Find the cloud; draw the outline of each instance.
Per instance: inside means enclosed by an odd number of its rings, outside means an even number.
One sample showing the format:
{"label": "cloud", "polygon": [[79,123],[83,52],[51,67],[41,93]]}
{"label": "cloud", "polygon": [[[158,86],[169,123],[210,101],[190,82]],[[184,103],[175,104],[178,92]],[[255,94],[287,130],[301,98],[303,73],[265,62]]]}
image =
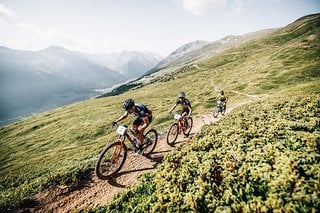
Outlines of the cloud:
{"label": "cloud", "polygon": [[0,28],[5,24],[14,22],[15,18],[15,12],[9,9],[4,5],[2,4],[0,4]]}
{"label": "cloud", "polygon": [[175,0],[179,7],[195,15],[200,16],[210,12],[218,10],[224,8],[227,4],[227,0]]}
{"label": "cloud", "polygon": [[0,46],[4,46],[12,49],[29,50],[37,51],[53,45],[60,46],[70,50],[92,53],[121,52],[123,49],[144,51],[152,49],[145,41],[134,41],[122,38],[118,35],[112,38],[105,37],[102,39],[91,39],[79,34],[75,35],[64,31],[58,28],[44,28],[32,23],[23,22],[18,14],[8,8],[4,5],[0,3]]}
{"label": "cloud", "polygon": [[0,5],[0,17],[9,17],[14,18],[15,16],[15,12],[7,8],[5,5],[1,4]]}
{"label": "cloud", "polygon": [[234,13],[242,13],[243,11],[243,7],[244,1],[242,0],[234,0],[230,5],[231,11]]}
{"label": "cloud", "polygon": [[91,47],[87,45],[92,45],[89,41],[85,41],[77,36],[68,35],[68,34],[59,29],[46,28],[42,28],[36,25],[31,23],[21,22],[14,11],[11,10],[4,5],[0,3],[0,46],[5,46],[10,48],[28,50],[33,50],[35,51],[46,48],[49,46],[54,45],[62,46],[69,49],[74,50],[80,50],[80,48],[83,48],[88,51]]}

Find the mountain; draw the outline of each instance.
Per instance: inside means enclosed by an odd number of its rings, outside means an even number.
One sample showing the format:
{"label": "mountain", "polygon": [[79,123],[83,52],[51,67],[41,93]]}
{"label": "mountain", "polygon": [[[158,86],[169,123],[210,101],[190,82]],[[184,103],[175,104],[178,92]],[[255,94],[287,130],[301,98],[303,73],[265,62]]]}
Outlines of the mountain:
{"label": "mountain", "polygon": [[117,72],[93,62],[83,57],[79,53],[67,50],[61,47],[53,46],[37,52],[29,51],[22,51],[11,49],[4,47],[0,47],[0,100],[1,104],[0,111],[0,123],[6,123],[11,120],[15,120],[24,116],[54,108],[91,97],[97,94],[93,90],[99,88],[106,88],[126,80],[126,78]]}
{"label": "mountain", "polygon": [[105,89],[126,81],[132,79],[139,77],[154,66],[163,58],[155,54],[146,52],[129,51],[123,51],[119,53],[105,54],[88,54],[71,51],[59,46],[52,46],[36,52],[32,51],[23,51],[0,47],[0,78],[1,88],[0,99],[1,103],[0,110],[0,125],[8,123],[31,114],[37,113],[85,99],[98,95],[99,93],[93,92],[99,89]]}
{"label": "mountain", "polygon": [[[235,36],[233,35],[227,36],[219,40],[211,42],[205,41],[197,41],[189,43],[180,47],[173,52],[168,56],[161,61],[159,63],[157,66],[147,72],[145,75],[149,75],[154,74],[158,76],[162,74],[165,68],[171,67],[171,69],[166,70],[170,72],[178,67],[187,66],[197,61],[212,57],[216,55],[229,48],[238,46],[253,39],[261,38],[262,37],[273,32],[278,29],[265,29],[254,32],[248,33],[244,35]],[[163,70],[159,73],[156,73],[161,70]]]}
{"label": "mountain", "polygon": [[86,89],[92,89],[108,87],[125,80],[124,76],[106,66],[102,66],[82,56],[82,54],[64,49],[63,47],[52,46],[44,50],[39,51],[37,55],[30,64],[35,69],[45,72],[55,73],[74,83],[75,83]]}
{"label": "mountain", "polygon": [[120,73],[128,79],[131,79],[139,77],[149,70],[156,66],[163,57],[160,56],[154,53],[147,52],[129,51],[126,50],[116,53],[87,55],[88,58],[102,65],[109,67],[114,70],[118,71]]}
{"label": "mountain", "polygon": [[106,93],[102,95],[102,97],[111,96],[120,94],[131,89],[138,88],[143,84],[144,84],[156,81],[160,79],[168,78],[164,76],[170,75],[175,72],[187,69],[191,67],[199,68],[196,65],[197,62],[211,58],[228,49],[239,46],[251,40],[257,39],[272,33],[278,29],[266,29],[254,32],[248,33],[244,35],[236,36],[231,35],[223,38],[219,40],[213,42],[203,41],[196,41],[188,43],[180,47],[173,52],[168,56],[161,60],[156,66],[144,73],[144,75],[137,79],[130,82],[115,88],[113,90]]}
{"label": "mountain", "polygon": [[188,43],[180,47],[173,52],[162,60],[159,63],[156,67],[156,68],[160,68],[165,67],[171,63],[182,57],[187,54],[191,52],[201,48],[204,46],[209,44],[211,42],[207,41],[202,41],[198,40],[200,41],[196,41]]}

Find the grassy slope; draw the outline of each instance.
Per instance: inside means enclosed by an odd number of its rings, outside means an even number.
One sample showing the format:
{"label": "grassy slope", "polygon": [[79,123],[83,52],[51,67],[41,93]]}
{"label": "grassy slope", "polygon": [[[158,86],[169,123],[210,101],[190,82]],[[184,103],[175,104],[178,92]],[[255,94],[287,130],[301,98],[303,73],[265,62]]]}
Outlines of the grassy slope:
{"label": "grassy slope", "polygon": [[[245,92],[264,93],[265,91],[278,92],[265,101],[240,107],[217,124],[204,128],[193,141],[191,145],[176,151],[167,156],[162,166],[153,173],[143,176],[137,184],[124,193],[119,195],[109,206],[95,210],[99,212],[121,211],[152,212],[198,211],[203,212],[209,212],[220,211],[225,212],[282,210],[283,211],[317,211],[320,207],[320,106],[320,94],[319,67],[319,40],[315,43],[315,34],[319,39],[319,31],[313,31],[319,24],[319,18],[311,23],[311,31],[305,33],[297,39],[292,39],[310,26],[300,25],[291,25],[272,36],[256,42],[251,42],[247,45],[237,50],[231,50],[224,54],[226,58],[218,57],[202,63],[203,67],[216,67],[221,65],[221,69],[217,69],[217,76],[220,71],[224,71],[224,75],[230,76],[227,80],[232,89],[241,90]],[[231,75],[233,70],[237,71],[243,76]],[[236,67],[233,61],[240,62]],[[255,52],[246,54],[249,50]],[[236,79],[241,80],[241,85]],[[294,89],[284,89],[290,87]]]}
{"label": "grassy slope", "polygon": [[[319,46],[319,27],[311,28],[319,22],[319,15],[315,21],[292,32],[292,28],[301,23],[296,23],[263,39],[250,42],[237,48],[231,49],[218,56],[197,64],[200,70],[195,67],[177,73],[172,76],[166,76],[164,81],[159,81],[148,85],[141,89],[136,90],[114,97],[91,100],[50,111],[21,121],[0,129],[0,163],[0,206],[16,204],[42,188],[57,183],[75,183],[92,167],[99,152],[105,144],[115,139],[115,134],[109,124],[122,113],[121,107],[123,100],[129,97],[141,103],[145,103],[153,110],[155,117],[153,124],[159,131],[165,130],[171,121],[168,117],[167,112],[174,102],[179,91],[185,91],[192,102],[195,114],[202,114],[211,110],[215,94],[213,90],[213,85],[230,90],[235,90],[248,93],[274,93],[282,89],[306,82],[312,81],[319,78],[319,59],[320,55]],[[236,102],[246,99],[247,97],[230,93],[231,101]]]}
{"label": "grassy slope", "polygon": [[143,176],[137,183],[124,193],[118,195],[109,206],[93,210],[99,212],[216,212],[265,212],[269,211],[290,212],[315,212],[320,209],[320,105],[320,80],[289,90],[285,90],[280,94],[273,95],[269,99],[240,107],[233,111],[226,117],[214,125],[206,126],[189,145],[167,155],[163,164],[154,172]]}

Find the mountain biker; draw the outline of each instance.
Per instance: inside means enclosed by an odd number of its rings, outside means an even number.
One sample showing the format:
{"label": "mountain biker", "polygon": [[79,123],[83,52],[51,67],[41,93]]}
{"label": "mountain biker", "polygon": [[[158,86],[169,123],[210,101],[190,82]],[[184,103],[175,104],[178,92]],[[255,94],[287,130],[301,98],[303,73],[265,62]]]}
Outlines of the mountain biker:
{"label": "mountain biker", "polygon": [[219,99],[222,103],[224,107],[224,112],[226,109],[226,105],[228,100],[228,96],[227,95],[224,91],[225,90],[221,90],[219,94],[218,94],[216,98],[217,102]]}
{"label": "mountain biker", "polygon": [[112,123],[113,127],[118,122],[124,120],[130,114],[132,114],[136,116],[136,118],[133,123],[131,129],[132,129],[134,134],[138,139],[138,143],[136,144],[138,149],[136,151],[137,154],[141,154],[143,150],[143,146],[142,148],[144,138],[143,135],[144,131],[150,124],[152,120],[152,111],[148,109],[145,105],[136,103],[131,99],[127,99],[123,105],[124,110],[125,108],[125,113]]}
{"label": "mountain biker", "polygon": [[173,105],[169,112],[170,114],[173,111],[178,104],[181,104],[183,109],[182,108],[181,116],[186,117],[190,117],[192,110],[191,104],[189,100],[185,98],[185,94],[184,92],[180,92],[178,96],[178,100],[176,101],[175,105]]}

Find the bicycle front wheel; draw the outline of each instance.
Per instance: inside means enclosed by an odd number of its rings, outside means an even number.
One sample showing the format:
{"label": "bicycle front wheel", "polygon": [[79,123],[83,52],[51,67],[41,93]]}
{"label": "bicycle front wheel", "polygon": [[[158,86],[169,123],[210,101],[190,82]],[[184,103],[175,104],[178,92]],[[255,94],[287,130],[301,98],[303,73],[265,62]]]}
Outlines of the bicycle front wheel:
{"label": "bicycle front wheel", "polygon": [[179,131],[179,127],[177,123],[173,123],[170,127],[166,136],[166,140],[168,145],[172,146],[176,140],[178,136]]}
{"label": "bicycle front wheel", "polygon": [[156,146],[157,145],[158,135],[155,129],[150,129],[144,136],[144,146],[146,146],[143,151],[143,155],[150,155],[152,153]]}
{"label": "bicycle front wheel", "polygon": [[186,129],[183,129],[183,134],[186,136],[188,136],[191,131],[191,130],[193,126],[193,120],[190,116],[187,120],[187,125]]}
{"label": "bicycle front wheel", "polygon": [[216,110],[213,111],[213,117],[216,118],[218,117],[219,111],[218,107],[214,109]]}
{"label": "bicycle front wheel", "polygon": [[121,141],[117,141],[107,146],[100,154],[96,163],[95,168],[95,172],[96,176],[100,179],[105,180],[110,178],[121,169],[126,159],[127,155],[127,148],[125,144],[120,142]]}

